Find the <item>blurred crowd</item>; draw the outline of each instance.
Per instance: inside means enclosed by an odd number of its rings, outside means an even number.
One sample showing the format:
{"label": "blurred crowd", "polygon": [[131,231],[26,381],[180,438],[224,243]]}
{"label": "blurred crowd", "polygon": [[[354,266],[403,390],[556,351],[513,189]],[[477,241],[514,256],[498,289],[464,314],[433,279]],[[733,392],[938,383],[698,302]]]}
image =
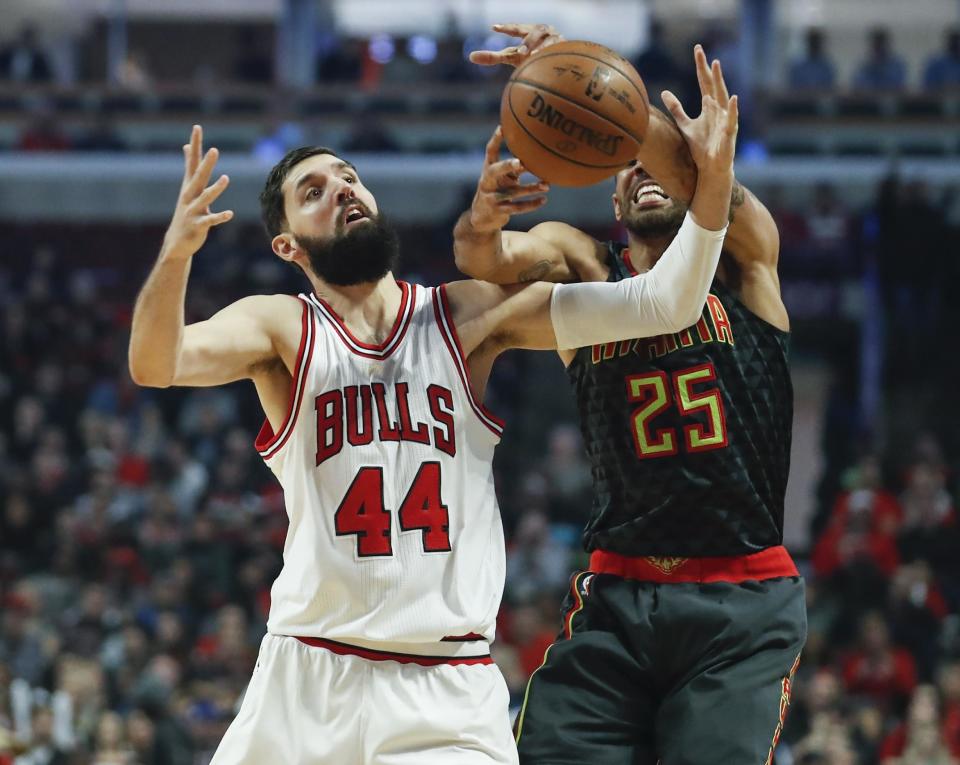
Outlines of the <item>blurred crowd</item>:
{"label": "blurred crowd", "polygon": [[[319,83],[358,83],[368,87],[381,83],[460,83],[492,76],[494,70],[470,64],[467,54],[488,44],[501,48],[510,39],[502,36],[465,35],[451,19],[440,36],[421,35],[403,36],[376,35],[370,38],[344,37],[326,30],[319,32],[314,80]],[[896,48],[890,29],[878,25],[865,31],[866,53],[846,82],[840,81],[830,49],[827,29],[812,27],[805,30],[802,54],[787,62],[783,81],[790,90],[829,91],[842,88],[862,92],[881,91],[894,92],[910,88],[932,91],[960,87],[960,29],[946,29],[940,49],[931,48],[920,70],[912,73]],[[47,46],[35,27],[25,26],[0,48],[0,82],[41,84],[57,82],[58,77]],[[270,26],[237,26],[233,35],[232,60],[219,76],[226,82],[266,85],[274,82],[273,33]],[[686,39],[680,56],[676,45],[670,45],[662,20],[652,19],[646,46],[632,61],[648,83],[669,83],[692,76]],[[129,53],[116,74],[119,86],[134,91],[145,90],[157,79],[169,82],[169,78],[151,73],[150,53],[139,48]],[[707,44],[710,54],[722,57],[737,45],[727,27],[708,25],[698,33],[698,40]],[[93,81],[104,78],[104,72],[93,71],[93,64],[82,65],[81,78]],[[212,74],[200,66],[194,77],[208,77]]]}
{"label": "blurred crowd", "polygon": [[[159,95],[182,85],[206,93],[247,88],[262,93],[276,82],[275,32],[271,26],[233,26],[227,27],[210,49],[198,52],[186,46],[179,56],[164,55],[169,36],[146,36],[144,45],[130,50],[108,79],[102,52],[93,54],[107,43],[99,37],[75,45],[78,52],[72,75],[66,79],[55,65],[49,46],[35,28],[27,26],[0,47],[0,86],[64,85],[68,82],[109,86],[135,100],[130,102],[149,115],[161,109]],[[480,67],[469,62],[469,52],[482,48],[499,48],[512,43],[505,35],[465,35],[452,21],[442,35],[346,37],[327,32],[319,34],[313,79],[319,85],[343,86],[367,94],[398,86],[435,87],[504,82],[510,67]],[[782,60],[782,75],[774,93],[791,96],[851,93],[868,98],[901,93],[944,94],[960,88],[960,29],[945,30],[941,47],[929,49],[924,65],[911,72],[888,28],[878,27],[865,31],[865,55],[842,81],[830,49],[829,31],[817,27],[806,30],[800,55]],[[27,103],[20,133],[8,147],[25,151],[124,151],[129,144],[116,128],[116,109],[130,108],[131,104],[94,109],[95,118],[78,120],[73,112],[69,127],[64,126],[57,101],[38,98]],[[664,87],[675,91],[686,104],[699,96],[689,51],[692,38],[653,19],[645,48],[632,58],[654,100]],[[724,63],[731,89],[742,93],[739,46],[735,33],[727,27],[706,25],[695,38]],[[395,152],[403,146],[372,113],[359,113],[347,145],[354,151]],[[746,92],[741,128],[744,138],[763,138],[763,118]],[[463,93],[450,102],[409,107],[417,114],[433,109],[469,113],[471,109]],[[279,117],[281,130],[297,130],[295,109],[291,104]],[[265,125],[263,143],[285,142],[276,124]],[[244,118],[258,121],[273,110],[266,99]],[[211,114],[220,107],[206,105]]]}
{"label": "blurred crowd", "polygon": [[[0,765],[203,765],[233,717],[264,633],[270,586],[280,566],[286,521],[280,489],[251,446],[262,417],[252,385],[154,391],[133,386],[126,371],[126,342],[132,302],[163,233],[157,228],[8,226],[0,230],[0,249],[22,255],[0,262],[0,549]],[[811,636],[793,688],[793,706],[777,758],[778,765],[945,765],[960,762],[960,529],[956,513],[960,443],[952,439],[949,361],[925,360],[890,345],[885,388],[908,427],[896,438],[866,431],[847,372],[860,342],[855,330],[853,343],[845,346],[823,433],[824,477],[808,550],[794,550],[807,576]],[[585,563],[578,536],[590,508],[590,473],[558,367],[540,384],[533,354],[510,353],[499,362],[491,386],[492,407],[509,422],[495,469],[508,540],[507,587],[494,652],[518,708],[525,684],[558,630],[559,605],[572,570]],[[957,237],[946,200],[926,200],[922,219],[919,190],[891,179],[867,211],[847,209],[828,188],[819,188],[805,205],[780,204],[775,188],[767,196],[784,232],[784,290],[795,317],[795,353],[817,353],[820,340],[804,341],[805,326],[816,319],[790,298],[792,286],[826,270],[829,279],[868,282],[871,263],[879,263],[878,294],[889,293],[888,324],[914,321],[926,337],[945,337],[953,304],[913,317],[928,281],[895,284],[923,252],[878,250],[877,229],[904,247],[917,236],[916,221],[936,222],[940,237]],[[300,291],[302,279],[273,259],[259,233],[239,225],[216,235],[193,266],[187,320],[202,318],[245,293]],[[453,277],[448,230],[402,230],[417,242],[418,260],[404,263],[405,277],[431,284]],[[923,384],[934,404],[906,394]],[[831,333],[842,338],[843,319],[833,316]],[[554,416],[550,396],[562,399]]]}

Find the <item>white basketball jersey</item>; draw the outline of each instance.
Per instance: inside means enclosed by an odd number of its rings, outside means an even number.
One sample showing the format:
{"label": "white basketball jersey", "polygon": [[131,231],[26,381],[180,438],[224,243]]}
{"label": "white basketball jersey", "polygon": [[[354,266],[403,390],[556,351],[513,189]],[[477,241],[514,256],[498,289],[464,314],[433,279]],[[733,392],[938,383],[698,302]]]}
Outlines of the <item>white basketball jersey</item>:
{"label": "white basketball jersey", "polygon": [[357,341],[330,307],[314,295],[304,295],[303,329],[288,415],[276,434],[266,422],[255,446],[282,484],[290,524],[285,544],[283,568],[272,589],[268,631],[273,634],[332,639],[361,644],[385,642],[428,643],[469,635],[492,639],[504,582],[505,556],[502,527],[494,490],[491,460],[503,426],[472,396],[465,362],[443,288],[426,288],[401,282],[402,298],[399,314],[386,341],[376,346]]}

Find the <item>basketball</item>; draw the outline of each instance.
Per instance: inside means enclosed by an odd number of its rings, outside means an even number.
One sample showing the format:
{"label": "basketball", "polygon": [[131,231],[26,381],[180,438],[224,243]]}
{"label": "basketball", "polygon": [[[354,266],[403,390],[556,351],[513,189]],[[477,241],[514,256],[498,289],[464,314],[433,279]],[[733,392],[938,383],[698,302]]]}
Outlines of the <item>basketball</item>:
{"label": "basketball", "polygon": [[503,93],[500,111],[502,131],[511,152],[524,163],[527,170],[551,184],[574,187],[591,185],[616,173],[635,157],[649,121],[649,103],[644,84],[633,66],[620,55],[604,46],[586,41],[566,41],[548,47],[532,56],[513,73]]}

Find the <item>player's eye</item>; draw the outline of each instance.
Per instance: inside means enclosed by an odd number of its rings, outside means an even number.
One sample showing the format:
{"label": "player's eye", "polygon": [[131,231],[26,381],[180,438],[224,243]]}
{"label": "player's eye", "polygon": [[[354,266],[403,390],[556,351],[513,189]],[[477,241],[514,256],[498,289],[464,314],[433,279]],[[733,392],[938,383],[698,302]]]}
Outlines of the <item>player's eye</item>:
{"label": "player's eye", "polygon": [[318,198],[322,196],[322,190],[316,187],[312,187],[307,191],[306,198],[309,199],[314,199]]}
{"label": "player's eye", "polygon": [[628,167],[632,168],[636,166],[637,165],[637,161],[635,158],[628,163]]}
{"label": "player's eye", "polygon": [[345,176],[345,180],[349,183],[352,184],[356,183],[356,179],[354,177],[347,175],[349,176]]}

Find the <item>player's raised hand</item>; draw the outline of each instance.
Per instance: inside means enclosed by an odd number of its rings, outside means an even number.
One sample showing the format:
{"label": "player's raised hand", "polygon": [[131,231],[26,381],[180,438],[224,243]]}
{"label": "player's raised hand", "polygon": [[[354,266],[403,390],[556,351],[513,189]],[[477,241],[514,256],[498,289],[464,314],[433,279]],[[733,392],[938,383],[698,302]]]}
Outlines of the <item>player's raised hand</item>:
{"label": "player's raised hand", "polygon": [[217,148],[211,148],[204,155],[202,149],[202,127],[194,125],[189,144],[183,146],[185,170],[176,207],[164,238],[163,251],[164,256],[188,260],[203,246],[211,227],[230,221],[234,213],[230,210],[213,213],[209,207],[227,187],[230,178],[223,174],[212,185],[207,185],[219,155]]}
{"label": "player's raised hand", "polygon": [[697,75],[702,97],[701,114],[695,118],[688,116],[676,96],[671,91],[663,91],[661,96],[665,105],[674,118],[689,147],[691,155],[700,173],[711,172],[732,172],[738,126],[738,96],[729,96],[719,61],[715,60],[709,66],[703,47],[697,44],[694,52]]}
{"label": "player's raised hand", "polygon": [[541,181],[533,183],[520,183],[520,177],[526,171],[521,161],[514,158],[503,160],[499,158],[502,139],[501,129],[498,125],[487,145],[483,169],[471,208],[471,224],[475,231],[490,231],[502,229],[513,215],[536,210],[546,202],[546,193],[549,189],[549,185]]}
{"label": "player's raised hand", "polygon": [[492,26],[493,31],[523,39],[516,45],[507,47],[497,51],[481,50],[470,53],[470,61],[476,64],[490,66],[500,64],[506,64],[517,67],[533,54],[542,50],[550,45],[563,41],[563,37],[551,26],[543,24],[511,24],[496,24]]}

